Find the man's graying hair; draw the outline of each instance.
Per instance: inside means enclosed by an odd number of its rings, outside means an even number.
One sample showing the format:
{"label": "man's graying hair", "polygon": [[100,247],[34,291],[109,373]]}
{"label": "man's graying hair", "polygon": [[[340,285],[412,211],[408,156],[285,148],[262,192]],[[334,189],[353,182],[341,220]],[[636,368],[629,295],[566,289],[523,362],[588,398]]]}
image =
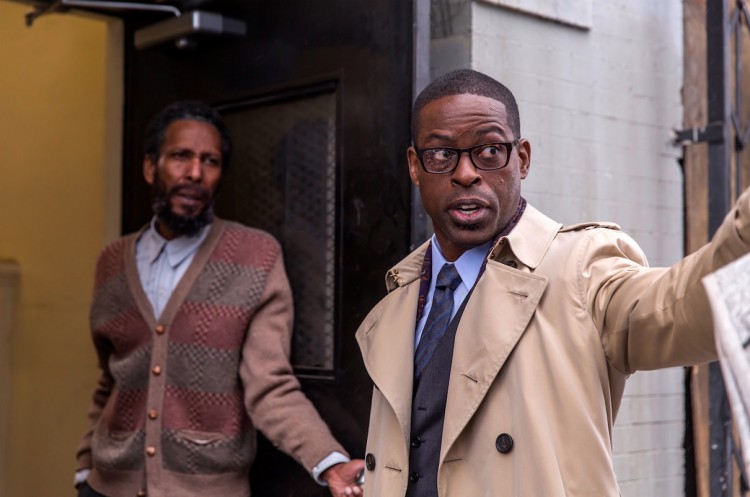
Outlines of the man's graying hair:
{"label": "man's graying hair", "polygon": [[218,132],[222,141],[222,169],[226,170],[229,164],[232,146],[228,130],[219,113],[213,108],[199,101],[177,101],[167,106],[154,116],[146,129],[146,134],[144,140],[144,155],[156,164],[159,160],[160,150],[165,138],[166,129],[174,122],[181,120],[192,120],[204,122],[213,126]]}
{"label": "man's graying hair", "polygon": [[466,94],[477,95],[493,99],[503,104],[506,110],[508,123],[515,139],[520,138],[520,120],[518,106],[514,96],[508,88],[496,80],[482,73],[468,69],[460,69],[448,73],[433,80],[418,96],[413,105],[411,119],[411,127],[412,139],[415,141],[419,127],[419,115],[422,109],[429,103],[447,96]]}

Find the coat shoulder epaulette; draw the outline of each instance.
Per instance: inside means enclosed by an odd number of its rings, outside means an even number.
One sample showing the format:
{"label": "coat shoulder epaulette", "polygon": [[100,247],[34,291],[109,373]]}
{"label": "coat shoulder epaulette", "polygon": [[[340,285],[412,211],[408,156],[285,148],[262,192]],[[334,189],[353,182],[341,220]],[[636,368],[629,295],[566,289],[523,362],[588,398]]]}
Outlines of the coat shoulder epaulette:
{"label": "coat shoulder epaulette", "polygon": [[568,232],[584,230],[588,230],[598,228],[602,228],[620,231],[621,227],[617,224],[612,222],[583,222],[570,225],[566,225],[561,228],[559,232]]}

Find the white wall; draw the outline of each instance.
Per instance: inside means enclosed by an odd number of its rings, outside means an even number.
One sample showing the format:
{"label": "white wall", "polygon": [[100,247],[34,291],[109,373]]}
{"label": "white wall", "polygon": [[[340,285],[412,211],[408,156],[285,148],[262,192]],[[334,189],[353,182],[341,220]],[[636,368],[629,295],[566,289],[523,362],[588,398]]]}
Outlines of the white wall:
{"label": "white wall", "polygon": [[[532,143],[532,166],[530,176],[523,184],[523,195],[538,208],[564,223],[597,220],[615,221],[639,242],[652,265],[669,265],[683,256],[683,181],[677,161],[681,151],[671,145],[671,130],[682,125],[682,3],[678,0],[509,0],[433,0],[433,77],[456,67],[470,67],[489,74],[507,85],[516,95],[520,107],[522,134]],[[634,375],[629,382],[614,432],[615,465],[624,497],[676,497],[684,495],[684,459],[682,447],[684,432],[684,401],[683,372],[680,368]],[[561,12],[567,6],[566,17],[552,21],[556,9]],[[580,21],[570,18],[571,9],[580,12]],[[446,11],[453,23],[445,30]]]}
{"label": "white wall", "polygon": [[681,90],[682,80],[682,4],[677,0],[654,2],[650,0],[609,0],[593,3],[593,17],[591,30],[578,29],[481,3],[474,4],[473,19],[472,67],[491,75],[509,86],[518,99],[522,118],[522,132],[532,142],[532,171],[524,186],[525,196],[544,211],[553,213],[563,223],[587,220],[607,220],[617,222],[640,243],[653,265],[671,264],[682,256],[682,176],[677,163],[681,150],[671,145],[671,129],[680,127],[682,118]]}

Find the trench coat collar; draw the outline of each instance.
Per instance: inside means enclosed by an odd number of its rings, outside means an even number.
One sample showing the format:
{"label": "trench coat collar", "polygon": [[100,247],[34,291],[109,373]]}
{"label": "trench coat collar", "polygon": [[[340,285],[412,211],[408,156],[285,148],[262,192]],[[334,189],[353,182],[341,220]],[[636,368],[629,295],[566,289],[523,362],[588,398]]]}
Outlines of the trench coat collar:
{"label": "trench coat collar", "polygon": [[[526,208],[517,225],[507,236],[501,238],[492,249],[489,255],[490,259],[498,260],[505,251],[505,245],[519,261],[532,270],[536,269],[541,262],[549,247],[562,226],[542,213],[528,203]],[[428,240],[387,272],[385,282],[388,291],[407,285],[419,279],[425,252],[429,244]]]}
{"label": "trench coat collar", "polygon": [[490,259],[498,260],[503,251],[503,245],[507,244],[509,249],[515,257],[527,267],[533,270],[538,267],[562,225],[551,219],[529,204],[515,228],[506,236],[501,238],[490,253]]}

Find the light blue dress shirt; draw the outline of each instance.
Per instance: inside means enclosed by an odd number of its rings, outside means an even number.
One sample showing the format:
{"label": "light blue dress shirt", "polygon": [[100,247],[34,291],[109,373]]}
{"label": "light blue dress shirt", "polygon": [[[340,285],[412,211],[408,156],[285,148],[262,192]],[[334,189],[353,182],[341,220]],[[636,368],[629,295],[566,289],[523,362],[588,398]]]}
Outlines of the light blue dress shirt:
{"label": "light blue dress shirt", "polygon": [[210,224],[204,227],[196,234],[192,236],[179,236],[171,240],[167,240],[159,234],[156,228],[156,218],[153,218],[149,227],[141,236],[136,243],[136,262],[141,284],[151,304],[155,316],[158,320],[177,285],[182,278],[208,233],[210,228]]}
{"label": "light blue dress shirt", "polygon": [[[476,281],[485,259],[493,241],[490,241],[466,251],[453,263],[461,278],[461,282],[453,293],[454,303],[451,315],[451,319],[453,318]],[[422,317],[417,325],[414,347],[416,348],[419,341],[428,316],[430,311],[438,273],[447,262],[441,250],[435,235],[433,235],[431,248],[432,256],[431,280]]]}

